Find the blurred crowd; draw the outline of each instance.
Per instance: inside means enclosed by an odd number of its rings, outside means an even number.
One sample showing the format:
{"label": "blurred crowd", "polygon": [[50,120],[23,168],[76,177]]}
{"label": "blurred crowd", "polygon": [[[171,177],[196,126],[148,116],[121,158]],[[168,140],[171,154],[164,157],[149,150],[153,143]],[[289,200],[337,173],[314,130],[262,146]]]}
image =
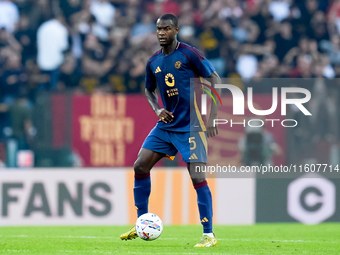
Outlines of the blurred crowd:
{"label": "blurred crowd", "polygon": [[244,78],[279,77],[323,77],[332,78],[340,76],[340,0],[203,0],[197,1],[157,0],[0,0],[0,80],[2,102],[9,104],[21,93],[29,93],[31,100],[36,92],[48,90],[60,91],[67,90],[82,93],[92,93],[97,89],[115,93],[140,93],[143,87],[145,64],[149,56],[159,47],[155,35],[155,23],[158,17],[165,13],[172,13],[178,16],[180,25],[179,40],[191,44],[200,49],[215,67],[221,77],[234,76]]}
{"label": "blurred crowd", "polygon": [[142,93],[144,84],[145,65],[148,59],[159,47],[155,34],[157,18],[165,13],[174,13],[179,19],[180,28],[178,39],[199,48],[215,67],[221,77],[238,77],[252,80],[264,78],[340,78],[340,0],[190,0],[186,1],[174,0],[0,0],[0,124],[0,129],[11,116],[22,116],[17,124],[22,130],[13,136],[21,137],[24,133],[34,135],[34,130],[30,121],[30,110],[35,103],[36,95],[46,91],[80,93],[90,94],[99,91],[110,93]]}

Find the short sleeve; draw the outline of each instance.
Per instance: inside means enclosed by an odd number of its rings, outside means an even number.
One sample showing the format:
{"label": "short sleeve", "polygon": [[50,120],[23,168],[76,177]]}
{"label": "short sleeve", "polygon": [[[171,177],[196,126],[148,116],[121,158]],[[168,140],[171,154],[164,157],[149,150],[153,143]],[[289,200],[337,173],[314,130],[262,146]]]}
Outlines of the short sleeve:
{"label": "short sleeve", "polygon": [[151,69],[150,63],[150,59],[147,63],[146,67],[145,84],[145,88],[148,89],[152,90],[156,89],[156,82],[154,74]]}
{"label": "short sleeve", "polygon": [[190,52],[189,55],[190,60],[193,66],[200,75],[204,78],[208,78],[215,70],[215,69],[212,65],[203,55],[199,50],[193,47],[191,47],[191,49],[187,51]]}

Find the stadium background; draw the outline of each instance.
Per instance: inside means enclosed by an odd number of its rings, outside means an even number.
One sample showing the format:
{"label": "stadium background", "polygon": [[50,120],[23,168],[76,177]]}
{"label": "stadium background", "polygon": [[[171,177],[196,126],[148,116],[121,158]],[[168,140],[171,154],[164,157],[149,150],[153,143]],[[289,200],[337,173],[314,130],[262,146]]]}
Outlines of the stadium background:
{"label": "stadium background", "polygon": [[[241,89],[254,86],[256,104],[271,102],[272,78],[298,78],[313,95],[309,105],[314,117],[307,118],[290,108],[289,114],[299,120],[299,127],[291,129],[274,128],[266,159],[277,164],[329,163],[334,165],[339,163],[339,111],[340,39],[340,1],[295,0],[274,1],[269,0],[173,1],[44,0],[36,1],[24,0],[12,1],[0,0],[0,161],[1,165],[0,178],[0,225],[109,224],[125,224],[134,222],[131,187],[132,187],[132,166],[142,141],[157,120],[142,94],[146,60],[159,47],[155,35],[155,21],[161,14],[170,12],[178,15],[180,25],[179,40],[191,44],[200,49],[216,68],[220,76],[236,80]],[[339,179],[327,179],[321,178],[279,179],[233,178],[209,178],[215,199],[215,222],[219,224],[252,224],[256,222],[283,222],[300,221],[309,225],[326,221],[339,221]],[[153,174],[154,185],[151,200],[151,210],[160,215],[167,224],[179,224],[198,223],[194,194],[181,160],[160,162]],[[226,130],[217,139],[225,139],[226,152],[220,154],[221,148],[209,148],[214,156],[218,155],[232,164],[239,165],[249,160],[243,158],[240,139],[248,134],[243,130]],[[231,113],[229,107],[223,110],[226,115]],[[263,145],[254,143],[255,149]]]}

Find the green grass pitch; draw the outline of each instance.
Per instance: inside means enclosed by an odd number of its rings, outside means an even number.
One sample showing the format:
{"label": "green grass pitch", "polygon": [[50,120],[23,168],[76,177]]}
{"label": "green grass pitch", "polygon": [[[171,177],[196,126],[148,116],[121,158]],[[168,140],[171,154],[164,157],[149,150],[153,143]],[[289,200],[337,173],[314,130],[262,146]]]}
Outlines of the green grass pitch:
{"label": "green grass pitch", "polygon": [[161,237],[154,241],[145,241],[138,239],[127,241],[120,241],[119,235],[128,230],[130,226],[79,227],[0,227],[0,254],[31,254],[38,255],[61,254],[77,254],[81,255],[94,254],[144,254],[148,255],[163,254],[232,254],[236,255],[255,254],[284,254],[288,255],[295,254],[340,254],[340,224],[330,223],[326,223],[318,225],[308,226],[300,224],[259,224],[251,226],[214,226],[215,233],[218,239],[218,247],[202,248],[192,248],[201,238],[201,226],[165,226]]}

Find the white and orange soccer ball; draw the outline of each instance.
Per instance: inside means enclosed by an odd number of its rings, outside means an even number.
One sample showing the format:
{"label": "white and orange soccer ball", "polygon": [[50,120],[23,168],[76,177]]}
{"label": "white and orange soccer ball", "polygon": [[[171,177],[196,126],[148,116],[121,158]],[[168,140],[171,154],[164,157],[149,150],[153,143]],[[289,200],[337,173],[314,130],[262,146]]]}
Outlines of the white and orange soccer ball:
{"label": "white and orange soccer ball", "polygon": [[161,234],[163,230],[163,225],[162,221],[158,215],[151,213],[145,213],[138,218],[135,224],[135,228],[138,236],[142,239],[146,241],[151,241],[157,239]]}

